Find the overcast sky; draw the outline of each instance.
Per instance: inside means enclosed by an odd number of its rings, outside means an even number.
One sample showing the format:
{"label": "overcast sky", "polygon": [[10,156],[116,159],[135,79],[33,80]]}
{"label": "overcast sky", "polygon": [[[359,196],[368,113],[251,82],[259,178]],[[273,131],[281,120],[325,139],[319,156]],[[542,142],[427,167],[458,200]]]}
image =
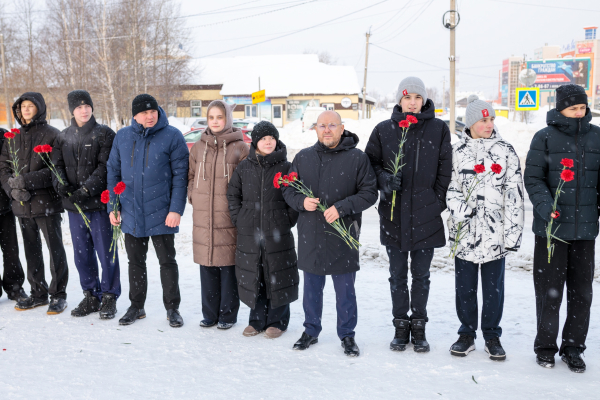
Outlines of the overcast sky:
{"label": "overcast sky", "polygon": [[[414,75],[421,77],[427,86],[435,86],[441,90],[444,76],[448,79],[449,31],[442,26],[442,16],[449,8],[449,0],[289,0],[231,0],[215,2],[203,0],[181,0],[182,14],[191,16],[184,19],[190,30],[193,48],[189,50],[193,57],[208,56],[234,49],[238,50],[215,55],[215,57],[257,54],[297,54],[306,50],[327,51],[341,64],[355,67],[360,85],[363,80],[365,44],[365,34],[371,26],[373,44],[369,56],[368,88],[375,88],[382,93],[392,92],[403,77]],[[481,90],[493,97],[498,92],[498,74],[502,60],[512,55],[532,57],[535,48],[548,44],[564,45],[574,40],[584,40],[583,27],[600,25],[600,2],[596,0],[581,0],[568,2],[556,0],[501,1],[497,0],[457,0],[461,21],[456,31],[457,55],[459,59],[459,91]],[[313,28],[260,44],[253,44],[314,26]],[[389,52],[383,48],[419,61],[414,61]]]}

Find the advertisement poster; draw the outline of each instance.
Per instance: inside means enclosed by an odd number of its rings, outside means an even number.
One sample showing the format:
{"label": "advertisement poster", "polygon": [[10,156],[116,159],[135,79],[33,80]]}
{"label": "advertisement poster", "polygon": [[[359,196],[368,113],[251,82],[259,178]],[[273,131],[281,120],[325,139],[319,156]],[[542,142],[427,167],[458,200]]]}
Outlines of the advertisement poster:
{"label": "advertisement poster", "polygon": [[508,86],[509,64],[509,60],[505,59],[502,64],[501,93],[501,102],[502,106],[507,106],[508,104]]}
{"label": "advertisement poster", "polygon": [[576,58],[571,60],[560,59],[540,61],[527,61],[527,67],[535,71],[538,76],[533,86],[542,89],[555,89],[560,86],[567,84],[576,84],[581,86],[588,90],[590,89],[590,73],[592,70],[591,58]]}
{"label": "advertisement poster", "polygon": [[303,116],[305,107],[320,107],[320,100],[316,99],[311,100],[287,100],[286,103],[287,121],[290,122],[299,119]]}

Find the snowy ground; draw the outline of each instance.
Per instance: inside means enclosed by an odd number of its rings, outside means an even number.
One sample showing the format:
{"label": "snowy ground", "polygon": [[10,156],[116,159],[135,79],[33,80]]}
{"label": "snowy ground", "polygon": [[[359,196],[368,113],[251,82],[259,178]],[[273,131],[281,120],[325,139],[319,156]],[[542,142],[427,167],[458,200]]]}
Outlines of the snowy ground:
{"label": "snowy ground", "polygon": [[[269,340],[261,336],[246,339],[241,333],[247,322],[249,309],[242,304],[237,325],[229,331],[199,328],[201,315],[199,270],[192,260],[191,237],[191,210],[188,206],[177,245],[182,299],[181,312],[186,324],[180,329],[169,328],[163,306],[157,261],[151,246],[149,256],[149,294],[146,306],[147,318],[127,327],[118,326],[117,320],[101,322],[96,315],[77,319],[70,316],[70,310],[82,299],[66,224],[65,232],[70,269],[68,292],[69,309],[60,316],[47,316],[44,308],[21,312],[14,311],[12,301],[0,297],[0,391],[3,399],[55,398],[71,399],[96,398],[283,398],[396,398],[403,395],[412,398],[505,398],[594,398],[600,387],[600,304],[594,302],[586,359],[589,368],[585,374],[573,374],[559,359],[554,370],[546,370],[536,365],[532,349],[535,332],[535,303],[531,273],[518,268],[507,271],[502,343],[509,354],[506,363],[491,362],[485,355],[482,337],[477,339],[477,350],[464,359],[452,358],[447,351],[457,336],[458,323],[454,307],[454,276],[449,267],[433,268],[427,334],[432,348],[429,354],[415,354],[410,347],[405,353],[390,352],[389,343],[393,335],[387,264],[374,254],[378,248],[378,218],[374,207],[366,212],[361,242],[365,245],[361,271],[356,275],[359,318],[356,337],[362,354],[356,359],[344,356],[335,332],[335,302],[333,288],[329,280],[326,289],[323,328],[319,343],[303,353],[290,349],[303,330],[302,300],[293,303],[290,329],[279,339]],[[122,269],[123,296],[118,301],[119,317],[129,305],[127,267]],[[522,254],[531,254],[533,237],[529,228]],[[443,260],[448,251],[442,248],[436,258],[438,265],[448,265]]]}

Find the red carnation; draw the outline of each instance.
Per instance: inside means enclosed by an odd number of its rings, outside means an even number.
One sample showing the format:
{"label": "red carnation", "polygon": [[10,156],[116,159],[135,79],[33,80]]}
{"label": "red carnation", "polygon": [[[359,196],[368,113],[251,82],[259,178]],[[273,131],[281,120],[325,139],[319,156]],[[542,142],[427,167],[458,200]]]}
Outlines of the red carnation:
{"label": "red carnation", "polygon": [[298,178],[298,174],[295,172],[291,172],[288,176],[290,181],[296,181]]}
{"label": "red carnation", "polygon": [[574,172],[570,170],[566,169],[564,170],[563,170],[560,177],[563,181],[568,182],[573,180],[574,178]]}
{"label": "red carnation", "polygon": [[4,132],[4,137],[8,139],[13,139],[15,136],[16,135],[12,132],[6,132],[5,134]]}
{"label": "red carnation", "polygon": [[477,174],[485,172],[485,166],[482,164],[477,164],[479,165],[475,165],[473,169]]}
{"label": "red carnation", "polygon": [[574,164],[573,160],[571,159],[563,158],[565,159],[562,159],[560,164],[567,168],[573,168]]}
{"label": "red carnation", "polygon": [[34,147],[33,151],[36,153],[41,153],[43,152],[42,150],[42,146],[40,145],[38,145]]}
{"label": "red carnation", "polygon": [[399,127],[402,128],[407,128],[411,125],[410,124],[408,120],[404,120],[399,122]]}
{"label": "red carnation", "polygon": [[558,211],[554,211],[554,219],[556,219],[560,217],[560,213]]}
{"label": "red carnation", "polygon": [[491,169],[495,174],[500,174],[502,170],[502,166],[498,164],[492,164]]}
{"label": "red carnation", "polygon": [[105,204],[109,203],[110,199],[110,195],[109,190],[106,190],[101,193],[101,202]]}
{"label": "red carnation", "polygon": [[126,184],[124,182],[120,182],[118,183],[117,183],[113,190],[116,195],[120,195],[124,192],[126,188]]}
{"label": "red carnation", "polygon": [[275,175],[273,182],[274,187],[278,189],[280,188],[280,186],[279,182],[282,176],[282,174],[283,173],[279,172]]}
{"label": "red carnation", "polygon": [[406,119],[410,124],[414,124],[418,123],[418,119],[415,117],[411,115],[408,115]]}
{"label": "red carnation", "polygon": [[42,152],[47,153],[53,152],[52,151],[52,146],[48,144],[45,144],[41,146],[42,148]]}
{"label": "red carnation", "polygon": [[20,134],[20,130],[17,128],[13,128],[9,131],[15,134]]}
{"label": "red carnation", "polygon": [[290,179],[288,175],[284,175],[282,178],[281,184],[286,187],[289,186]]}

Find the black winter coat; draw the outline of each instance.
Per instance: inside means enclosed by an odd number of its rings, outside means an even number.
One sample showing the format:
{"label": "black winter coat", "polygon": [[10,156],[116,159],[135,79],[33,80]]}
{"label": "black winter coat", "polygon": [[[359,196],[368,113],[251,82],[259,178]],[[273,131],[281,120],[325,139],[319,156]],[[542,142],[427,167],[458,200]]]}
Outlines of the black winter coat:
{"label": "black winter coat", "polygon": [[[114,131],[105,125],[98,124],[93,116],[83,127],[78,127],[74,117],[71,122],[71,126],[67,128],[57,137],[52,155],[53,162],[62,179],[77,190],[83,186],[90,192],[90,198],[78,204],[83,211],[97,211],[106,210],[106,205],[100,201],[100,194],[107,189],[107,162],[115,135]],[[78,212],[72,202],[65,198],[61,200],[64,208],[69,211]],[[58,189],[58,180],[53,176],[54,188]]]}
{"label": "black winter coat", "polygon": [[[362,212],[377,202],[377,182],[368,158],[362,151],[356,148],[359,140],[358,136],[345,130],[338,146],[332,149],[326,147],[319,142],[311,147],[302,150],[295,156],[290,172],[298,172],[299,178],[326,207],[335,206],[345,226],[350,228],[351,233],[358,241],[362,218]],[[343,240],[336,236],[336,231],[326,221],[321,211],[308,212],[303,207],[305,196],[291,187],[282,187],[284,198],[289,205],[300,213],[298,221],[298,266],[301,270],[318,275],[336,275],[359,271],[359,251],[350,248]]]}
{"label": "black winter coat", "polygon": [[[61,199],[52,186],[52,173],[40,156],[32,150],[35,146],[47,144],[54,146],[54,142],[60,131],[46,123],[46,107],[44,99],[40,93],[32,92],[26,92],[14,104],[12,108],[15,119],[21,126],[20,133],[15,136],[14,141],[17,152],[20,168],[25,180],[26,188],[31,194],[31,198],[27,202],[12,201],[12,208],[15,216],[29,218],[47,216],[62,213],[63,209]],[[5,192],[10,194],[11,190],[7,180],[13,176],[12,164],[9,163],[8,141],[6,139],[0,154],[0,181]],[[20,105],[25,99],[35,103],[38,111],[29,124],[25,124],[21,119]]]}
{"label": "black winter coat", "polygon": [[[227,195],[232,222],[237,227],[236,274],[240,299],[251,308],[255,308],[262,275],[266,288],[266,293],[273,308],[288,304],[298,299],[299,278],[294,238],[291,229],[297,223],[298,213],[286,204],[281,191],[273,186],[274,177],[278,173],[287,174],[291,166],[287,159],[287,151],[285,145],[280,142],[275,151],[267,156],[257,155],[253,145],[248,156],[237,166],[228,185]],[[259,271],[261,263],[263,270]]]}
{"label": "black winter coat", "polygon": [[[445,232],[441,214],[446,208],[446,193],[450,183],[452,171],[452,157],[451,134],[446,124],[435,117],[435,106],[429,98],[420,113],[403,113],[399,105],[395,106],[390,120],[383,121],[376,126],[371,135],[365,151],[369,157],[377,178],[380,192],[380,200],[378,209],[380,217],[380,236],[382,245],[396,247],[404,251],[410,251],[445,246]],[[398,148],[402,133],[399,122],[406,119],[407,115],[412,115],[418,119],[418,123],[411,125],[407,133],[407,140],[404,145],[404,153],[402,173],[402,190],[397,192],[393,220],[391,220],[392,192],[387,192],[386,177],[390,173]]]}
{"label": "black winter coat", "polygon": [[535,235],[546,237],[547,222],[549,222],[555,195],[563,168],[560,163],[563,158],[573,159],[574,163],[572,170],[575,174],[575,180],[564,183],[563,192],[559,197],[557,205],[560,215],[553,225],[553,230],[557,228],[556,237],[565,240],[593,240],[597,237],[600,200],[598,196],[600,161],[600,128],[590,123],[592,116],[589,109],[584,117],[579,119],[565,117],[554,108],[547,113],[547,127],[536,133],[531,143],[527,157],[524,178],[525,186],[534,209],[533,231]]}
{"label": "black winter coat", "polygon": [[[11,199],[4,190],[0,190],[0,215],[1,215],[5,214],[11,210]],[[5,140],[4,133],[8,132],[8,131],[2,128],[0,128],[0,149],[1,149]]]}

